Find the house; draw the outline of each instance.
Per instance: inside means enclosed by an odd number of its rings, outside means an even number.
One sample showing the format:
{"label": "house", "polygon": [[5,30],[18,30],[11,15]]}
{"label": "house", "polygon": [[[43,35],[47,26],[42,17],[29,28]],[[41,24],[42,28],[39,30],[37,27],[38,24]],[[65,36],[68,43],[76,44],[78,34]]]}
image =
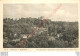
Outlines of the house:
{"label": "house", "polygon": [[[39,34],[44,33],[48,34],[48,28],[46,28],[40,27],[42,28],[38,28],[38,29],[35,33],[35,34]],[[35,30],[37,27],[34,27]]]}
{"label": "house", "polygon": [[49,36],[48,37],[49,42],[50,41],[54,41],[55,39],[55,37]]}
{"label": "house", "polygon": [[63,36],[61,33],[58,33],[57,36],[59,38]]}
{"label": "house", "polygon": [[19,39],[13,39],[12,42],[19,42],[21,40]]}
{"label": "house", "polygon": [[15,33],[14,36],[15,38],[17,35],[17,33]]}
{"label": "house", "polygon": [[23,34],[22,38],[27,38],[28,35],[27,34]]}
{"label": "house", "polygon": [[25,33],[21,33],[21,37],[23,38],[27,38],[29,34]]}

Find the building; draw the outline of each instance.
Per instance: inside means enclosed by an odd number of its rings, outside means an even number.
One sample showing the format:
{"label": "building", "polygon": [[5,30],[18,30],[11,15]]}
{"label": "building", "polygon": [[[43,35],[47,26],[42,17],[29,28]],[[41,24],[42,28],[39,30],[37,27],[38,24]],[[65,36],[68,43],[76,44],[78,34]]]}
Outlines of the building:
{"label": "building", "polygon": [[12,42],[20,42],[20,39],[13,39]]}
{"label": "building", "polygon": [[57,37],[59,38],[63,36],[61,33],[57,33]]}
{"label": "building", "polygon": [[[48,28],[38,28],[38,30],[34,33],[36,34],[40,34],[44,33],[48,34]],[[35,30],[37,27],[34,27]]]}
{"label": "building", "polygon": [[25,33],[21,33],[21,37],[23,38],[27,38],[29,34]]}
{"label": "building", "polygon": [[48,35],[48,40],[51,41],[55,41],[55,37],[49,36]]}

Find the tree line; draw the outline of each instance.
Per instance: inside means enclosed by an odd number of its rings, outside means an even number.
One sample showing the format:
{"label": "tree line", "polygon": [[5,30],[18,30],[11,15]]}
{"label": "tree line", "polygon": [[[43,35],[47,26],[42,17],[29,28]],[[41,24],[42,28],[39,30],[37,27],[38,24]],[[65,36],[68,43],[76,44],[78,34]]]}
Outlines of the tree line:
{"label": "tree line", "polygon": [[[28,41],[24,43],[24,45],[20,48],[77,48],[78,46],[78,22],[69,22],[63,21],[65,22],[59,21],[52,21],[49,19],[45,22],[46,23],[39,27],[45,28],[48,28],[48,33],[46,34],[42,34],[34,36],[32,36],[32,37],[28,39]],[[29,34],[34,30],[33,27],[36,27],[40,25],[43,20],[41,17],[37,18],[33,18],[29,17],[27,18],[23,18],[15,19],[15,20],[12,18],[4,18],[3,21],[3,39],[9,40],[6,42],[8,43],[3,43],[3,47],[6,48],[13,48],[11,47],[17,48],[18,45],[20,45],[20,43],[23,39],[22,38],[19,42],[15,43],[11,42],[14,38],[15,37],[14,34],[17,33],[17,37],[15,38],[21,38],[21,33],[24,33]],[[53,37],[56,39],[54,40],[49,41],[49,37]],[[61,35],[58,39],[57,37],[57,34],[62,34],[62,37]]]}

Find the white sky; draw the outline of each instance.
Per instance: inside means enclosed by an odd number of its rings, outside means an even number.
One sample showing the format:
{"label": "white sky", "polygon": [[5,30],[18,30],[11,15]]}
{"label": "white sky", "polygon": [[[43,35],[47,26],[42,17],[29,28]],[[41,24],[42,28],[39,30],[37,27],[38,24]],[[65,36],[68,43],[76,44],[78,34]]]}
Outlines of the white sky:
{"label": "white sky", "polygon": [[8,52],[8,56],[77,56],[75,52]]}
{"label": "white sky", "polygon": [[[4,4],[3,9],[3,17],[5,18],[6,17],[13,18],[17,18],[18,19],[22,17],[38,17],[42,16],[47,17],[54,9],[58,7],[59,4]],[[77,4],[71,3],[65,3],[67,4],[62,4],[62,6],[50,19],[54,21],[78,21],[78,11]]]}

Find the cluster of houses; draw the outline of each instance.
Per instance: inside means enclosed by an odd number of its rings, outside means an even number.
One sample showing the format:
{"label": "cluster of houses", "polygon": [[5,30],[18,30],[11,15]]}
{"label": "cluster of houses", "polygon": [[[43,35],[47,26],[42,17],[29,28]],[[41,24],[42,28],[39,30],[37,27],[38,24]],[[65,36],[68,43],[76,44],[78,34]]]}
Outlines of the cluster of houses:
{"label": "cluster of houses", "polygon": [[[34,32],[36,33],[33,35],[38,35],[44,33],[48,34],[48,28],[45,28],[41,27],[43,28],[38,28],[38,30]],[[35,26],[34,29],[36,28]]]}
{"label": "cluster of houses", "polygon": [[[62,34],[60,33],[55,36],[57,37],[49,36],[48,32],[48,28],[39,28],[38,30],[34,32],[33,36],[40,35],[44,33],[49,37],[48,40],[51,41],[55,40],[55,38],[58,38],[62,36]],[[21,34],[14,33],[14,38],[10,41],[15,42],[20,42],[21,39],[25,39],[29,37],[30,36],[31,37],[33,37],[29,35],[31,34],[23,33],[19,33]],[[6,40],[4,38],[4,43],[6,43]],[[21,36],[17,38],[16,36],[19,35]],[[35,29],[37,27],[32,27]]]}

